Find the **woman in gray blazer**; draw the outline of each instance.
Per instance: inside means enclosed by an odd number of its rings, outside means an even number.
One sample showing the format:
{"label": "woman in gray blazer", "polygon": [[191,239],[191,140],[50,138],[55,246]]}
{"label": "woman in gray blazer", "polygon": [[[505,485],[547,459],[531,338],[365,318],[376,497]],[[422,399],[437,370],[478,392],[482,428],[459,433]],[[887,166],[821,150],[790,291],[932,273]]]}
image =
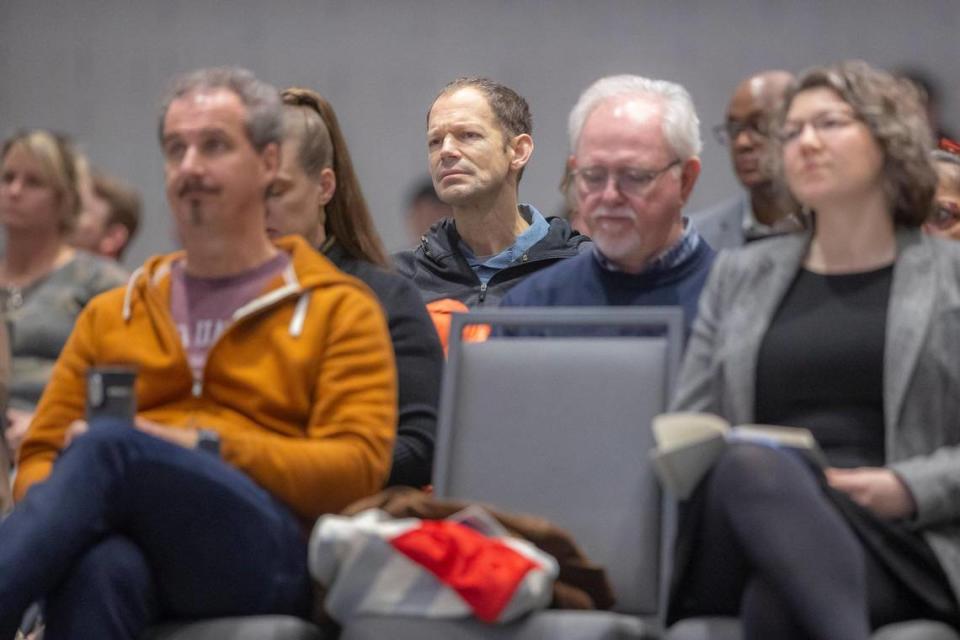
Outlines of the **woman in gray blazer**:
{"label": "woman in gray blazer", "polygon": [[747,638],[867,638],[871,628],[908,618],[932,618],[957,626],[960,567],[960,245],[922,235],[918,229],[931,210],[936,178],[929,156],[930,136],[916,89],[860,62],[807,71],[788,92],[779,125],[777,158],[790,193],[814,214],[813,231],[764,241],[719,256],[705,290],[682,370],[673,409],[716,412],[734,423],[762,422],[807,427],[816,435],[832,466],[819,471],[785,450],[749,444],[731,445],[682,511],[670,618],[740,613]]}

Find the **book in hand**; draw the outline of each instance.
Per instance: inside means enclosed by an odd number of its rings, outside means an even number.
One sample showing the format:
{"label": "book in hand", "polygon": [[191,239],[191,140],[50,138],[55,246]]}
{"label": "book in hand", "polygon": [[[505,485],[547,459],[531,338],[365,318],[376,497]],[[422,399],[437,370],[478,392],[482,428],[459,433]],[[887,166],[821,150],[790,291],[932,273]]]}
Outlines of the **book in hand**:
{"label": "book in hand", "polygon": [[681,501],[690,497],[703,477],[707,473],[730,442],[744,441],[796,451],[818,467],[828,466],[825,456],[809,430],[795,427],[764,425],[744,425],[733,427],[721,417],[707,413],[678,412],[661,414],[653,419],[652,427],[657,445],[651,454],[655,470],[664,488]]}

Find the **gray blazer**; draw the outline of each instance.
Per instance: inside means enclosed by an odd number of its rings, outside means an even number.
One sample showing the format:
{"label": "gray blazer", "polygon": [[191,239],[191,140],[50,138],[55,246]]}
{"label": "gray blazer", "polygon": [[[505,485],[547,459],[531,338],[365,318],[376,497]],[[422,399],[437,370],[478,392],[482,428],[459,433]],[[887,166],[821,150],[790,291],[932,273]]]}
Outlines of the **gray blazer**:
{"label": "gray blazer", "polygon": [[[960,243],[926,236],[916,229],[897,230],[897,251],[886,326],[883,387],[887,467],[895,471],[909,488],[918,504],[914,527],[922,531],[939,559],[956,594],[960,594]],[[714,412],[734,423],[748,423],[754,420],[756,363],[759,347],[774,314],[803,261],[811,236],[808,232],[772,238],[748,245],[741,250],[719,254],[700,300],[699,313],[690,338],[672,406],[673,410]]]}
{"label": "gray blazer", "polygon": [[743,229],[744,209],[747,204],[747,199],[745,193],[734,198],[729,199],[702,210],[691,213],[689,217],[697,230],[712,248],[718,251],[740,247],[745,241]]}

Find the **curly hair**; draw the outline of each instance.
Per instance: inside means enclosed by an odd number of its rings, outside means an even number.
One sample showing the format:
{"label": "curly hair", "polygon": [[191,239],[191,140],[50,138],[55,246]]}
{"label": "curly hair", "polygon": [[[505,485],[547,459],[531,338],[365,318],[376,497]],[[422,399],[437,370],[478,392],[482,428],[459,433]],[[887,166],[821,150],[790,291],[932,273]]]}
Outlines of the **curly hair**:
{"label": "curly hair", "polygon": [[334,237],[339,245],[352,257],[389,269],[390,265],[386,251],[376,230],[351,159],[343,133],[333,107],[317,92],[304,88],[292,87],[281,91],[281,99],[285,109],[285,120],[288,130],[300,132],[300,145],[297,151],[298,162],[308,176],[316,176],[326,167],[332,168],[336,179],[336,188],[331,199],[325,206],[325,232],[328,237]]}
{"label": "curly hair", "polygon": [[[806,70],[787,91],[777,124],[782,127],[794,98],[801,92],[819,88],[829,88],[852,107],[858,118],[867,126],[883,153],[884,188],[895,224],[914,227],[921,225],[932,210],[937,181],[937,176],[930,154],[933,140],[920,92],[912,83],[875,68],[862,61],[854,60]],[[782,161],[777,167],[778,177],[783,178]]]}

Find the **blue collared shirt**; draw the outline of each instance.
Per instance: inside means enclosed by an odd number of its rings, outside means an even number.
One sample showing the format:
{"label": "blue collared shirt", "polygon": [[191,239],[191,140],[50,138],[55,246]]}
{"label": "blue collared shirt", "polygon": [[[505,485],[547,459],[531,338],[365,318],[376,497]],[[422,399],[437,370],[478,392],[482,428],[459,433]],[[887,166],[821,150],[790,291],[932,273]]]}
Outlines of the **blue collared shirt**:
{"label": "blue collared shirt", "polygon": [[[702,240],[688,218],[684,217],[683,221],[684,227],[683,234],[678,242],[650,261],[644,267],[641,273],[651,275],[667,271],[687,260],[696,250]],[[601,253],[596,244],[593,244],[593,253],[601,267],[609,271],[616,272],[624,271],[609,260]]]}
{"label": "blue collared shirt", "polygon": [[460,239],[459,248],[471,268],[483,284],[487,284],[494,274],[517,261],[535,244],[541,240],[547,235],[549,228],[549,223],[536,208],[528,204],[519,204],[519,212],[531,225],[515,239],[514,244],[495,255],[480,257],[475,256],[470,248]]}

